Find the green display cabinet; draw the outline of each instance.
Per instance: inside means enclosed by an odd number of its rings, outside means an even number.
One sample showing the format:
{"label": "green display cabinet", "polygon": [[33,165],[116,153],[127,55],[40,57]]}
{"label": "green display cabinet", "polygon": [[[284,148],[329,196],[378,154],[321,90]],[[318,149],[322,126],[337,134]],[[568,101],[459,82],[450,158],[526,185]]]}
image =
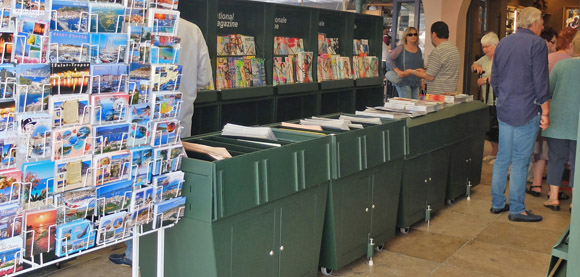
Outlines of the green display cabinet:
{"label": "green display cabinet", "polygon": [[278,95],[276,98],[277,105],[276,106],[276,121],[279,122],[294,120],[298,118],[303,118],[320,115],[320,95],[317,93],[306,93],[302,94],[296,94]]}
{"label": "green display cabinet", "polygon": [[220,101],[220,108],[221,112],[220,117],[219,130],[221,130],[225,124],[229,123],[248,126],[261,125],[271,123],[275,121],[275,97],[271,96],[269,97],[263,97],[248,99],[244,99],[228,101]]}
{"label": "green display cabinet", "polygon": [[194,135],[216,132],[223,126],[220,126],[221,106],[218,100],[218,91],[200,91],[197,95],[195,102],[193,103],[194,107],[194,114],[192,121],[191,134]]}
{"label": "green display cabinet", "polygon": [[[320,113],[324,115],[325,114],[331,114],[339,112],[351,113],[355,113],[355,91],[353,85],[353,80],[337,80],[335,81],[327,81],[320,83],[321,88],[327,85],[331,85],[335,84],[340,88],[336,88],[325,90],[324,89],[319,92],[320,96]],[[340,86],[344,85],[346,87],[340,87]]]}
{"label": "green display cabinet", "polygon": [[451,146],[452,150],[450,155],[449,166],[449,178],[446,195],[447,204],[451,204],[460,196],[465,195],[469,197],[472,188],[480,183],[481,179],[481,173],[484,143],[484,138],[483,134],[480,134],[459,142]]}

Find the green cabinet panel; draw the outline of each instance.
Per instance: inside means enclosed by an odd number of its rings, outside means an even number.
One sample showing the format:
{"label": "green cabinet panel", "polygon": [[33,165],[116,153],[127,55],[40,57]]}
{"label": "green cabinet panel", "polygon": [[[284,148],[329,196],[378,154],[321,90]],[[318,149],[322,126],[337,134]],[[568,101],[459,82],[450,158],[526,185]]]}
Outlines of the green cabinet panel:
{"label": "green cabinet panel", "polygon": [[468,138],[453,145],[453,150],[451,153],[449,165],[449,178],[446,200],[453,200],[460,196],[465,194],[468,185],[475,186],[479,184],[481,180],[481,171],[483,154],[484,140],[483,134],[479,134]]}
{"label": "green cabinet panel", "polygon": [[427,205],[434,211],[438,210],[443,207],[445,203],[446,191],[448,181],[450,150],[450,146],[430,153],[429,176],[428,180],[427,201]]}
{"label": "green cabinet panel", "polygon": [[402,172],[403,160],[399,159],[389,163],[387,166],[377,168],[373,176],[372,189],[372,204],[371,209],[372,213],[371,228],[371,236],[377,244],[381,244],[392,238],[395,234],[398,205],[398,196],[400,192],[400,187]]}
{"label": "green cabinet panel", "polygon": [[[357,111],[362,111],[369,107],[384,106],[385,97],[384,86],[382,86],[382,78],[379,85],[364,87],[356,87],[355,106]],[[358,82],[366,79],[355,80]]]}
{"label": "green cabinet panel", "polygon": [[337,243],[342,246],[339,258],[351,259],[360,257],[361,253],[365,253],[368,240],[368,235],[370,231],[370,214],[371,192],[370,190],[372,178],[372,174],[357,174],[347,177],[343,180],[332,181],[333,191],[340,197],[334,206],[336,212],[338,206],[341,205],[341,211],[337,215],[337,222],[341,228],[337,238]]}

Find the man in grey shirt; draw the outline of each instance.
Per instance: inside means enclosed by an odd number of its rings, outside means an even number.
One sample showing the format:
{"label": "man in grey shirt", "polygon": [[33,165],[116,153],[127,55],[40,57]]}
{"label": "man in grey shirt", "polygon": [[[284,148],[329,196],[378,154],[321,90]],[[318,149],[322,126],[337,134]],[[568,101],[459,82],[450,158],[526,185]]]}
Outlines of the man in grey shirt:
{"label": "man in grey shirt", "polygon": [[422,69],[418,69],[413,72],[414,75],[427,81],[428,81],[427,93],[432,94],[439,94],[449,92],[457,92],[457,86],[459,78],[460,56],[457,47],[448,41],[449,37],[449,31],[448,26],[445,22],[439,21],[432,24],[431,29],[431,38],[432,44],[436,47],[431,53],[428,60],[427,70]]}

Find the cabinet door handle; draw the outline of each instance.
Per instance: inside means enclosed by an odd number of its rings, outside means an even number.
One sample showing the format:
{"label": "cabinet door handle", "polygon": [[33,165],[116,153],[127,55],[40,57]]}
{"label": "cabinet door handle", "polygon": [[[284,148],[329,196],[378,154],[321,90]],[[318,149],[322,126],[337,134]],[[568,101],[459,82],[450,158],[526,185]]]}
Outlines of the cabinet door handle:
{"label": "cabinet door handle", "polygon": [[429,180],[425,179],[425,183],[429,182],[427,181]]}
{"label": "cabinet door handle", "polygon": [[280,251],[284,251],[284,246],[282,246],[284,245],[280,246]]}
{"label": "cabinet door handle", "polygon": [[274,255],[274,251],[273,250],[269,252],[269,255],[272,256]]}
{"label": "cabinet door handle", "polygon": [[375,209],[376,206],[374,205],[372,205],[372,209]]}
{"label": "cabinet door handle", "polygon": [[367,208],[366,207],[365,212],[368,212],[370,210]]}
{"label": "cabinet door handle", "polygon": [[429,181],[432,181],[432,179],[433,178],[429,177]]}

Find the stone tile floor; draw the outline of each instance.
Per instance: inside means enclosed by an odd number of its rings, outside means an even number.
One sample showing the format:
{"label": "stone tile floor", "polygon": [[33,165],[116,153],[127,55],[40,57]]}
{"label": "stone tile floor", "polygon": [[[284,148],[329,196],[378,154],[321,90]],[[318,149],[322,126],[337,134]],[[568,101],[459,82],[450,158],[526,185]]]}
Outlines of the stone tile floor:
{"label": "stone tile floor", "polygon": [[[526,195],[527,208],[544,217],[544,221],[537,223],[521,223],[508,221],[507,214],[495,215],[489,213],[490,203],[490,185],[492,166],[485,162],[482,169],[482,183],[473,189],[471,200],[461,199],[435,213],[430,223],[420,223],[413,226],[408,235],[399,234],[385,245],[385,249],[374,256],[374,266],[369,266],[366,258],[361,258],[342,269],[331,274],[333,276],[508,276],[545,276],[552,248],[570,222],[570,214],[567,208],[571,200],[561,201],[562,211],[555,212],[542,206],[548,188],[545,183],[542,197],[536,198]],[[24,276],[53,276],[74,277],[87,275],[96,277],[131,276],[131,268],[118,266],[108,262],[108,256],[112,253],[120,253],[125,250],[122,244],[82,256],[75,260],[63,264],[61,269],[51,267]]]}

